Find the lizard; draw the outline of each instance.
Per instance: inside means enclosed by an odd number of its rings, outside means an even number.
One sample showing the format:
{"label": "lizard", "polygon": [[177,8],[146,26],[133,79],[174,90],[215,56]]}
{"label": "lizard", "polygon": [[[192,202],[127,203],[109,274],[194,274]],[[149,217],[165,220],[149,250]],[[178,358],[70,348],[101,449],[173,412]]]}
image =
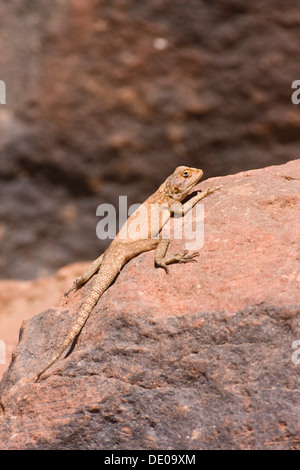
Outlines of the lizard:
{"label": "lizard", "polygon": [[[67,348],[74,342],[101,296],[110,286],[118,275],[124,265],[133,258],[144,252],[155,250],[155,266],[163,268],[168,273],[168,265],[175,263],[185,263],[196,261],[195,257],[199,256],[199,252],[188,253],[188,251],[167,256],[170,239],[159,236],[162,228],[173,214],[184,216],[194,205],[207,196],[221,188],[208,189],[203,192],[198,192],[186,202],[182,203],[189,194],[191,190],[199,181],[204,173],[201,169],[179,166],[142,205],[137,208],[127,220],[104,253],[97,258],[80,277],[75,280],[72,286],[65,294],[66,297],[72,291],[80,288],[95,275],[91,289],[81,308],[73,325],[63,342],[51,359],[36,376],[36,383],[40,378],[60,357]],[[144,214],[140,220],[139,230],[129,234],[130,224],[135,222],[137,216],[142,213]],[[153,224],[154,219],[159,222]]]}

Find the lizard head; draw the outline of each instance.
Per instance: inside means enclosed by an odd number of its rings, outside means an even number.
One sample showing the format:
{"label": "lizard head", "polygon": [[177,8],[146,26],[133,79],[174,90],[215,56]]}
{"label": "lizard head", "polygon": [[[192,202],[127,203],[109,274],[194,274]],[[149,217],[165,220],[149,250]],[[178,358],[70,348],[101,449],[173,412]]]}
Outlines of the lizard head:
{"label": "lizard head", "polygon": [[193,168],[182,166],[175,168],[174,173],[167,178],[166,182],[166,190],[169,197],[177,201],[182,201],[188,194],[193,186],[196,185],[203,175],[203,171],[200,169]]}

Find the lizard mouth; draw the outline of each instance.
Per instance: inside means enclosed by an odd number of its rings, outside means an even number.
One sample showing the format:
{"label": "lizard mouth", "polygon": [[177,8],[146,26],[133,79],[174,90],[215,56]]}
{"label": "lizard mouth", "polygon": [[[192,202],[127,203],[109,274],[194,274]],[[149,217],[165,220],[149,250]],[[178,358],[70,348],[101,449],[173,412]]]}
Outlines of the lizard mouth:
{"label": "lizard mouth", "polygon": [[198,178],[195,178],[195,180],[191,182],[189,186],[189,190],[197,184],[198,184],[198,183],[201,179],[203,175],[203,171],[201,174],[196,177]]}
{"label": "lizard mouth", "polygon": [[192,183],[187,187],[184,193],[183,197],[184,201],[186,198],[189,199],[191,199],[190,198],[194,192],[199,191],[194,189],[195,185],[200,181],[201,177],[201,176],[198,178]]}

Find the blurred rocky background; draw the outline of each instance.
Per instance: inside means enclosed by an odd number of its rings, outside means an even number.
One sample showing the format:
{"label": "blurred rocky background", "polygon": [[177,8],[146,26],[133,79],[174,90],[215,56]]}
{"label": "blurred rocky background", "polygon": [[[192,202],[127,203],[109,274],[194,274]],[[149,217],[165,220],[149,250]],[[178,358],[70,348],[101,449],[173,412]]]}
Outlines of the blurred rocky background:
{"label": "blurred rocky background", "polygon": [[291,83],[299,78],[300,0],[288,4],[282,0],[146,0],[11,0],[0,4],[0,79],[5,81],[7,89],[6,105],[0,105],[0,278],[29,279],[50,274],[69,262],[93,259],[108,245],[96,238],[96,207],[103,202],[118,205],[118,195],[128,195],[128,204],[141,202],[180,164],[202,167],[206,178],[285,162],[299,157],[300,108],[291,103]]}

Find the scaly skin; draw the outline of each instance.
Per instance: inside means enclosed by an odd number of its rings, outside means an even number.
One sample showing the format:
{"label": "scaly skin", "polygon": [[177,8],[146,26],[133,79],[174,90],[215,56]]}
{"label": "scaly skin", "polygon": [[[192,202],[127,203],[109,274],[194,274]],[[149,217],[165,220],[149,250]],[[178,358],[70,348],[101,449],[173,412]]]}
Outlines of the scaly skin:
{"label": "scaly skin", "polygon": [[[144,252],[155,249],[155,265],[168,271],[167,265],[174,263],[184,263],[193,262],[200,253],[196,252],[189,254],[186,250],[184,253],[166,257],[168,246],[170,241],[166,239],[155,238],[173,213],[184,215],[199,201],[220,188],[209,189],[203,193],[199,193],[184,204],[181,203],[186,197],[192,188],[196,185],[203,175],[203,170],[181,166],[177,168],[172,175],[168,177],[155,193],[148,198],[128,219],[108,248],[100,257],[96,259],[82,276],[76,279],[72,287],[67,291],[66,296],[71,291],[80,287],[86,282],[98,271],[94,280],[91,291],[87,297],[70,331],[62,344],[44,368],[37,374],[36,381],[40,379],[41,375],[52,366],[72,343],[79,333],[102,294],[107,290],[119,273],[122,267],[131,259]],[[140,231],[129,230],[139,215]]]}

